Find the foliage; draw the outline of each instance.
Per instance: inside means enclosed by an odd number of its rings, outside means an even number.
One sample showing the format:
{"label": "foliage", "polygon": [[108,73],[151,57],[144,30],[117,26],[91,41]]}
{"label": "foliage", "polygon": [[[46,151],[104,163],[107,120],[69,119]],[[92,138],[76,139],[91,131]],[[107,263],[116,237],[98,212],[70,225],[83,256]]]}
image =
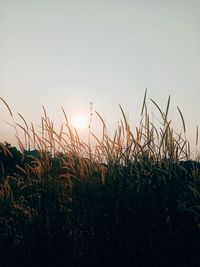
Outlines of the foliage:
{"label": "foliage", "polygon": [[[16,134],[19,145],[19,150],[6,143],[0,145],[1,178],[0,185],[0,262],[2,266],[132,266],[198,266],[200,262],[200,164],[196,161],[190,159],[189,146],[187,140],[171,128],[171,122],[168,117],[170,97],[165,112],[153,101],[161,115],[161,126],[158,130],[150,120],[147,109],[145,92],[141,115],[142,119],[134,134],[120,105],[123,119],[113,138],[108,136],[106,126],[100,115],[97,113],[103,124],[103,132],[101,140],[94,136],[97,145],[93,146],[80,142],[77,132],[69,126],[65,111],[66,124],[61,126],[61,130],[57,133],[44,108],[44,115],[42,119],[41,133],[37,133],[33,125],[29,126],[23,117],[19,113],[24,125],[18,124],[13,120],[13,126],[18,134],[18,129],[23,130],[25,138],[23,142]],[[183,124],[183,135],[185,136],[186,129],[182,113],[178,108]],[[8,105],[6,104],[12,117],[13,115]]]}

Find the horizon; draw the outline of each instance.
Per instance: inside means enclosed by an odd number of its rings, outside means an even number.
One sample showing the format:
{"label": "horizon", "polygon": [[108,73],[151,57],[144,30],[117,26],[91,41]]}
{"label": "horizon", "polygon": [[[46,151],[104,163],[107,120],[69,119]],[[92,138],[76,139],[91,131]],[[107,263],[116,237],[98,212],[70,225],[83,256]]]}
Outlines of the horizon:
{"label": "horizon", "polygon": [[[103,1],[99,2],[89,1],[38,1],[39,0],[27,2],[9,0],[11,1],[0,1],[0,72],[0,96],[6,101],[16,117],[18,112],[29,122],[39,125],[43,104],[46,109],[49,117],[59,125],[62,121],[62,105],[69,117],[83,115],[89,122],[90,114],[90,103],[93,102],[93,111],[97,110],[105,121],[110,132],[115,128],[122,117],[119,107],[121,105],[133,128],[138,125],[145,88],[148,88],[148,99],[152,98],[163,110],[166,106],[168,97],[171,94],[171,101],[169,115],[175,128],[181,129],[181,120],[176,105],[181,109],[186,125],[188,138],[194,146],[196,133],[196,126],[200,125],[200,107],[199,103],[200,91],[200,54],[199,50],[200,40],[199,30],[200,22],[200,2],[195,0],[189,1],[144,1],[139,3],[135,1]],[[8,111],[4,105],[0,104],[1,141],[14,142],[11,129],[3,121],[11,122]],[[156,107],[148,101],[151,113],[157,115]],[[83,130],[79,130],[87,136],[88,130],[86,126]],[[95,116],[92,126],[96,123],[101,124]],[[96,125],[98,133],[100,126]]]}

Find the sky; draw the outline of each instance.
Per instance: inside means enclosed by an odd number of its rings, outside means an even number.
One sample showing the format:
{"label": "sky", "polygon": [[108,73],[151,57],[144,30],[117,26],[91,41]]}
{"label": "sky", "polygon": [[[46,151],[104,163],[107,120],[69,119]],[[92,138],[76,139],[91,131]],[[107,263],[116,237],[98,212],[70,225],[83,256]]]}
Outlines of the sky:
{"label": "sky", "polygon": [[[200,0],[110,0],[70,0],[0,0],[0,96],[8,103],[14,114],[20,113],[29,121],[37,123],[42,115],[42,105],[44,105],[50,117],[57,122],[61,121],[61,104],[69,116],[80,113],[89,116],[90,101],[93,103],[93,109],[98,111],[106,121],[109,129],[113,129],[121,117],[119,103],[133,124],[139,119],[145,88],[148,88],[148,97],[156,101],[163,109],[166,105],[168,96],[171,95],[171,107],[170,114],[176,125],[180,119],[176,106],[180,107],[184,116],[189,138],[195,137],[196,126],[200,124],[200,48]],[[10,121],[8,112],[4,105],[0,102],[0,137],[1,141],[7,140],[12,142],[11,128],[3,122]],[[156,108],[148,101],[153,113]],[[93,129],[96,127],[93,121]]]}

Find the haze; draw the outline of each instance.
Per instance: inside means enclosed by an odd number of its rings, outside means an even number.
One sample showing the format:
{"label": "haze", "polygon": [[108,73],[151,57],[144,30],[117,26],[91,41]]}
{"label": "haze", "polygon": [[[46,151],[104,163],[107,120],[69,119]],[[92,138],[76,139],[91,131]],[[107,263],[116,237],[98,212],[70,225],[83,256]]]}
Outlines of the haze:
{"label": "haze", "polygon": [[[0,0],[0,96],[5,99],[14,112],[19,112],[30,121],[38,122],[42,113],[42,105],[45,106],[50,116],[59,121],[61,112],[60,105],[64,107],[67,113],[74,115],[80,113],[89,114],[90,101],[95,109],[100,113],[112,130],[120,116],[119,103],[123,107],[130,120],[137,121],[140,112],[145,88],[148,88],[148,97],[153,98],[162,108],[166,105],[168,94],[172,96],[171,109],[171,116],[175,123],[180,119],[175,106],[180,106],[183,113],[190,138],[195,137],[196,125],[200,125],[200,107],[199,103],[200,93],[200,1],[191,0],[157,1],[153,0],[131,1],[126,0],[120,1],[103,0],[99,1],[78,0],[66,1],[37,0],[31,1]],[[3,120],[9,121],[8,112],[4,105],[0,105],[1,141],[12,139],[9,127],[3,123]]]}

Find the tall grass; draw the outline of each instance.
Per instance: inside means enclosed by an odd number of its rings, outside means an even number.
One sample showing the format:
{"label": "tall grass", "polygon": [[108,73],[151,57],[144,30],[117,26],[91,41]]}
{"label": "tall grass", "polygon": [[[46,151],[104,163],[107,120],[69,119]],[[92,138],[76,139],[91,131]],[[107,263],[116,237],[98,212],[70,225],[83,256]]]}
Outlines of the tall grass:
{"label": "tall grass", "polygon": [[[141,111],[141,121],[133,132],[121,106],[122,119],[113,136],[109,136],[106,125],[100,114],[96,112],[102,124],[102,135],[99,139],[89,130],[88,143],[81,142],[77,130],[69,126],[67,115],[62,107],[65,122],[58,131],[48,116],[44,106],[39,132],[33,124],[28,123],[22,115],[18,113],[21,123],[15,121],[11,109],[7,103],[2,99],[10,114],[20,152],[5,144],[1,143],[0,150],[1,154],[0,221],[0,263],[4,266],[41,266],[45,265],[56,266],[117,266],[195,266],[199,263],[200,235],[199,229],[200,221],[200,166],[197,161],[191,160],[189,143],[186,138],[186,128],[183,115],[178,107],[183,130],[178,134],[171,126],[171,122],[169,118],[170,96],[164,112],[155,101],[151,99],[152,104],[156,107],[160,115],[160,124],[157,128],[150,119],[146,102],[147,96],[146,90]],[[6,159],[14,163],[14,168],[9,168]],[[196,137],[196,147],[198,144],[198,127]],[[21,130],[24,138],[19,138]]]}

